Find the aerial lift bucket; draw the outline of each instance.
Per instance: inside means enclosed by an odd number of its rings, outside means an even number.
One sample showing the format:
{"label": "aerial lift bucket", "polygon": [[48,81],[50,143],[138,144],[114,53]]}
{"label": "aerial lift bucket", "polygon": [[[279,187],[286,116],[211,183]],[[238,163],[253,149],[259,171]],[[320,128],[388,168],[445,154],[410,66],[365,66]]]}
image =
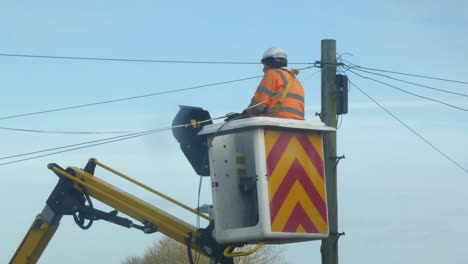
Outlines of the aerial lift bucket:
{"label": "aerial lift bucket", "polygon": [[[252,117],[221,123],[203,125],[196,135],[206,142],[198,151],[199,155],[208,154],[207,160],[211,182],[214,214],[214,237],[218,243],[224,244],[243,243],[287,243],[327,238],[329,232],[324,159],[322,134],[336,130],[319,122],[263,117]],[[190,111],[206,111],[193,109]]]}

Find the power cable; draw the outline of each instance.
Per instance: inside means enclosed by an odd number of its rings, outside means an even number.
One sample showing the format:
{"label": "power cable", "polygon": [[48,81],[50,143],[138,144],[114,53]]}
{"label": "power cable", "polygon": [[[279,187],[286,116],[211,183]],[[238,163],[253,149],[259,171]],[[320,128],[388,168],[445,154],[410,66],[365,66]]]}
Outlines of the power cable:
{"label": "power cable", "polygon": [[[63,146],[57,147],[36,151],[26,153],[18,154],[2,157],[0,157],[0,160],[2,160],[14,158],[52,151],[61,149],[66,149],[65,150],[55,152],[41,155],[8,162],[0,163],[0,166],[38,158],[71,151],[105,144],[129,139],[139,137],[164,131],[179,127],[191,126],[193,124],[184,124],[165,128],[160,128],[143,131],[129,134],[96,140],[84,142]],[[214,120],[225,118],[227,116],[219,117],[201,121],[197,123],[203,123],[208,122]],[[77,147],[73,148],[70,147]],[[68,149],[65,148],[72,148]]]}
{"label": "power cable", "polygon": [[361,68],[357,67],[354,69],[356,70],[370,74],[380,76],[393,80],[401,82],[408,84],[414,85],[420,87],[438,91],[455,95],[466,97],[468,97],[468,95],[466,94],[459,93],[442,89],[416,83],[400,79],[396,78],[386,75],[372,72],[360,69]]}
{"label": "power cable", "polygon": [[[382,72],[390,73],[395,74],[408,76],[420,78],[430,79],[434,80],[450,82],[455,83],[464,84],[468,84],[468,82],[444,78],[427,76],[423,75],[414,74],[410,73],[406,73],[394,71],[387,70],[381,69],[372,68],[368,67],[364,67],[357,65],[353,64],[354,69],[355,68],[358,68],[366,70]],[[348,63],[350,63],[350,62],[344,59],[341,59],[344,61]]]}
{"label": "power cable", "polygon": [[[190,90],[198,89],[207,87],[220,85],[238,82],[259,78],[264,76],[262,75],[238,79],[221,82],[213,83],[202,85],[178,89],[152,93],[143,95],[122,98],[104,101],[73,106],[52,109],[21,114],[2,117],[0,117],[0,120],[10,119],[22,117],[27,116],[42,114],[61,111],[79,108],[81,108],[99,105],[137,99],[159,95],[180,92]],[[310,66],[308,67],[301,68],[298,70],[303,70],[310,69],[316,66]]]}
{"label": "power cable", "polygon": [[300,82],[303,83],[307,80],[315,76],[319,73],[323,71],[327,66],[328,68],[328,65],[325,66],[325,67],[315,72],[314,72],[311,74],[301,79]]}
{"label": "power cable", "polygon": [[[0,53],[0,57],[21,57],[25,58],[46,59],[72,60],[98,61],[123,62],[153,63],[163,63],[186,64],[213,64],[236,65],[260,65],[262,62],[245,62],[223,61],[205,61],[183,60],[167,60],[145,59],[137,59],[115,58],[93,57],[64,56],[37,55],[29,54],[18,54],[4,53]],[[303,65],[309,65],[314,63],[306,62],[292,62],[288,64]]]}
{"label": "power cable", "polygon": [[401,91],[408,94],[424,99],[448,106],[459,110],[466,111],[468,112],[468,109],[456,106],[442,101],[424,96],[419,95],[405,90],[392,85],[375,79],[370,77],[360,75],[349,68],[348,69],[349,71],[354,74],[362,78],[371,80],[390,87]]}
{"label": "power cable", "polygon": [[353,83],[353,82],[349,81],[353,87],[354,86],[357,89],[377,105],[382,109],[388,114],[409,130],[415,135],[418,137],[444,157],[458,167],[467,173],[468,173],[468,170],[462,166],[443,152],[433,144],[409,126],[379,103],[369,95]]}
{"label": "power cable", "polygon": [[399,72],[386,70],[371,68],[363,67],[359,66],[358,68],[369,70],[384,72],[402,75],[410,76],[414,77],[430,79],[435,80],[450,82],[462,84],[468,84],[468,82],[442,78],[436,77],[427,76],[414,74],[406,73]]}
{"label": "power cable", "polygon": [[2,117],[0,117],[0,120],[10,119],[15,118],[34,115],[42,114],[61,111],[79,108],[94,106],[98,105],[118,102],[137,99],[159,95],[173,93],[190,90],[198,89],[213,86],[221,85],[231,83],[239,82],[248,80],[255,79],[262,77],[263,76],[253,76],[255,77],[250,77],[239,79],[227,81],[208,84],[178,89],[152,93],[143,95],[129,97],[116,99],[85,104],[66,107],[52,109],[40,111],[21,114]]}
{"label": "power cable", "polygon": [[90,141],[73,144],[57,147],[41,150],[18,154],[2,157],[0,157],[0,160],[8,159],[25,156],[56,150],[61,149],[69,148],[77,146],[86,145],[93,143],[106,141],[113,140],[126,139],[127,137],[132,136],[129,138],[137,137],[141,135],[144,135],[153,133],[166,130],[167,129],[153,129],[151,130],[150,130],[119,136]]}
{"label": "power cable", "polygon": [[51,134],[77,134],[81,135],[86,134],[117,134],[130,133],[130,131],[110,131],[106,132],[92,131],[54,131],[40,130],[24,129],[18,128],[4,127],[0,127],[1,130],[6,130],[24,132],[40,133]]}
{"label": "power cable", "polygon": [[343,120],[343,115],[337,115],[338,125],[336,129],[337,130],[339,130],[342,124]]}
{"label": "power cable", "polygon": [[[25,156],[56,150],[61,149],[72,148],[70,147],[81,146],[74,148],[60,151],[41,155],[18,160],[2,163],[0,163],[0,166],[29,160],[52,155],[71,151],[105,144],[124,140],[147,135],[179,127],[190,126],[193,124],[185,124],[181,125],[165,128],[154,129],[138,132],[132,133],[124,135],[107,138],[79,143],[58,147],[42,150],[19,154],[2,157],[0,157],[0,160],[8,159]],[[277,97],[278,96],[274,96],[266,100],[261,102],[255,105],[249,106],[243,110],[247,110],[255,107],[260,104],[264,103]],[[229,116],[229,114],[223,116],[197,122],[202,123],[208,122],[214,120],[225,118]],[[220,130],[226,123],[219,128]],[[232,119],[233,120],[239,118],[239,117]]]}
{"label": "power cable", "polygon": [[[94,144],[90,144],[85,146],[78,147],[60,151],[45,154],[31,157],[12,161],[8,162],[0,163],[0,167],[1,166],[9,164],[16,163],[24,161],[31,160],[43,157],[72,151],[85,148],[101,145],[133,138],[147,135],[166,130],[167,129],[161,129],[163,130],[154,131],[129,137],[112,140],[107,141]],[[14,155],[17,156],[22,156],[26,154],[20,154],[18,155]],[[55,148],[55,149],[66,148],[64,147],[57,147],[59,148]],[[45,150],[41,151],[37,151],[36,153],[40,152],[44,152]],[[6,158],[8,157],[3,157]]]}

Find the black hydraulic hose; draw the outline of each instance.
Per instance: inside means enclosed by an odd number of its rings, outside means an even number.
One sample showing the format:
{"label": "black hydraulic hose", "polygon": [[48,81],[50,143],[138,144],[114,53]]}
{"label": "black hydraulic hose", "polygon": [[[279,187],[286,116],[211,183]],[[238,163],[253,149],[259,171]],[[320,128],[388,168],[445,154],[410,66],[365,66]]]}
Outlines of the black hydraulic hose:
{"label": "black hydraulic hose", "polygon": [[189,233],[189,237],[186,239],[187,249],[188,258],[189,260],[189,264],[194,264],[192,253],[191,246],[192,235],[193,234]]}

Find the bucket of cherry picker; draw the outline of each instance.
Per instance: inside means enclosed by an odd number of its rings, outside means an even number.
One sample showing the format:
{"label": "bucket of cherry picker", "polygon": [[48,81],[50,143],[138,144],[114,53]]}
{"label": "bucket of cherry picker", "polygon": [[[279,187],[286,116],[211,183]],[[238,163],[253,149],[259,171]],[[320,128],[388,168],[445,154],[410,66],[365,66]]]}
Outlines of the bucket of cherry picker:
{"label": "bucket of cherry picker", "polygon": [[204,145],[208,148],[206,160],[209,166],[209,175],[211,180],[215,228],[214,237],[218,243],[254,243],[258,242],[277,243],[287,243],[327,238],[329,231],[322,133],[336,131],[320,122],[315,122],[265,117],[252,117],[223,123],[205,125],[197,134],[205,140]]}

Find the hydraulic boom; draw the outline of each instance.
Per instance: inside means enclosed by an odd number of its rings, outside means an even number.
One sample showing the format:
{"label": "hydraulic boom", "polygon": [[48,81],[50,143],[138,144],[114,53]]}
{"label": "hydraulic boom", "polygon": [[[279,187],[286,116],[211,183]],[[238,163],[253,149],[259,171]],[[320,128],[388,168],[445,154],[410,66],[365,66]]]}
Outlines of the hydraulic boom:
{"label": "hydraulic boom", "polygon": [[[77,225],[84,229],[89,229],[94,221],[103,220],[128,228],[135,228],[149,234],[159,231],[165,235],[187,246],[189,254],[189,259],[191,263],[191,248],[211,258],[214,263],[233,263],[232,259],[222,256],[226,246],[218,245],[211,235],[214,225],[213,221],[208,217],[122,174],[99,162],[95,159],[90,159],[84,169],[73,167],[64,169],[56,164],[49,164],[48,168],[59,177],[59,181],[50,195],[42,212],[37,216],[10,262],[12,264],[36,263],[59,226],[61,218],[66,215],[72,215]],[[94,176],[95,166],[99,166],[172,202],[210,221],[208,227],[199,229],[157,208],[134,196],[129,194]],[[110,212],[105,212],[94,208],[91,197],[96,199],[116,209]],[[119,211],[138,222],[138,224],[127,218],[118,216]]]}

